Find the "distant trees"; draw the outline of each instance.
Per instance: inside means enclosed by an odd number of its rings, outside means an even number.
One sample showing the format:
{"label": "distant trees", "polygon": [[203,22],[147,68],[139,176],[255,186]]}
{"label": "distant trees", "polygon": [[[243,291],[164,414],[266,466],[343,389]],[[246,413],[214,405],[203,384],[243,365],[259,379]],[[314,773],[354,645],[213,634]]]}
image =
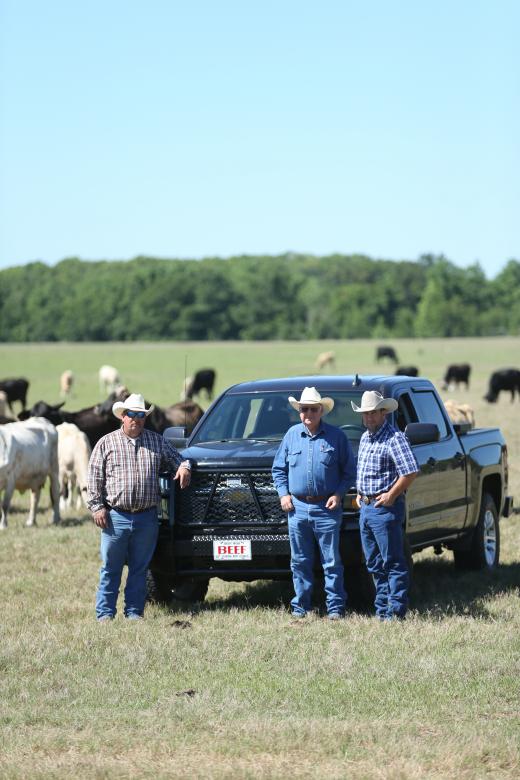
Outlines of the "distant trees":
{"label": "distant trees", "polygon": [[351,338],[369,337],[514,335],[520,333],[520,262],[512,259],[493,280],[487,280],[478,263],[462,270],[442,256],[425,255],[416,262],[375,260],[361,255],[319,257],[290,254],[279,256],[249,256],[195,260],[169,260],[141,257],[125,262],[87,262],[71,257],[51,267],[39,262],[0,271],[0,341],[193,340]]}

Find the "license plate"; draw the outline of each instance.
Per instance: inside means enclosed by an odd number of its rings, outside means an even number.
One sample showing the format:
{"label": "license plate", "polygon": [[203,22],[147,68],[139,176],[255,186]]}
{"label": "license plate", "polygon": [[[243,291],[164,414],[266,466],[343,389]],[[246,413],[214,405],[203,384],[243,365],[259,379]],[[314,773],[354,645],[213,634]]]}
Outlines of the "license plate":
{"label": "license plate", "polygon": [[214,560],[252,560],[251,545],[251,540],[245,540],[221,539],[213,541],[213,554]]}

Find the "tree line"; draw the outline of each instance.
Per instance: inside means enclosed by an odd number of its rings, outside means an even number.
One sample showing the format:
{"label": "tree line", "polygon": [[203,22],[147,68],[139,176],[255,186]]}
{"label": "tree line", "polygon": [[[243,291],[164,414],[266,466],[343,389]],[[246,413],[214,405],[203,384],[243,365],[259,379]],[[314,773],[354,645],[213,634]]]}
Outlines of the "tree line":
{"label": "tree line", "polygon": [[488,280],[478,263],[462,270],[443,256],[424,255],[416,261],[375,260],[361,255],[308,256],[289,253],[279,256],[248,256],[183,260],[140,257],[127,261],[85,261],[70,257],[51,267],[39,261],[0,271],[0,340],[7,342],[46,341],[173,340],[242,340],[409,337],[437,337],[515,335],[520,334],[520,262],[512,259],[494,279]]}

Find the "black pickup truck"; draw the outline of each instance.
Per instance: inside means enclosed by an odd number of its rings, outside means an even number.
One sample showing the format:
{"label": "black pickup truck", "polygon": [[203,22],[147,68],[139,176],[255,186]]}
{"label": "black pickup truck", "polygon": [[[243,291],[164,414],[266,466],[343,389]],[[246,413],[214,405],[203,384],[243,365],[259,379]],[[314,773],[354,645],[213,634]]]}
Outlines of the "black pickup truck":
{"label": "black pickup truck", "polygon": [[[187,441],[182,429],[170,428],[163,433],[193,462],[191,487],[181,492],[167,476],[161,478],[160,534],[149,572],[149,598],[164,601],[172,599],[203,600],[211,577],[240,581],[290,577],[290,552],[286,518],[271,478],[272,461],[285,431],[300,418],[288,402],[288,396],[299,396],[304,386],[316,386],[320,394],[334,398],[336,404],[326,420],[344,430],[356,453],[363,430],[360,418],[351,408],[351,400],[358,404],[364,390],[376,390],[398,400],[398,408],[389,421],[408,435],[421,470],[406,496],[406,541],[409,554],[431,546],[439,553],[444,547],[453,550],[456,566],[468,568],[492,568],[498,564],[500,551],[499,517],[512,513],[512,497],[508,496],[508,468],[506,443],[499,429],[470,429],[470,425],[453,425],[432,383],[426,379],[400,376],[308,376],[246,382],[230,387],[209,408]],[[359,537],[358,512],[354,485],[344,498],[341,544],[347,589],[351,593],[368,583]]]}

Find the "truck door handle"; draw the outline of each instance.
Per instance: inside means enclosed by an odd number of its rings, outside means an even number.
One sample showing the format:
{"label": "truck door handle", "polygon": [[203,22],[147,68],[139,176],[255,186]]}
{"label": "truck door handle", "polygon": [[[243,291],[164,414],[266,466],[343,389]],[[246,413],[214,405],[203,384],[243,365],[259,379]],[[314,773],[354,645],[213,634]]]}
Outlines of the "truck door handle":
{"label": "truck door handle", "polygon": [[434,467],[437,463],[437,459],[432,456],[431,455],[427,462],[427,465],[431,467]]}
{"label": "truck door handle", "polygon": [[454,461],[457,467],[458,466],[462,466],[464,462],[465,458],[464,454],[460,452],[456,452],[454,456]]}

